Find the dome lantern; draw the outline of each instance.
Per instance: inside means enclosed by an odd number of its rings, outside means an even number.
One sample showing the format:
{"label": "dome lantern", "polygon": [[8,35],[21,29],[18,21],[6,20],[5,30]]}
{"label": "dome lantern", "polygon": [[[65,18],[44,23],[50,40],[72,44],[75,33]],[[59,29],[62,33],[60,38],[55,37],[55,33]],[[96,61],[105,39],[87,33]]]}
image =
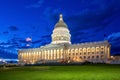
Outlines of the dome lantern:
{"label": "dome lantern", "polygon": [[61,13],[60,15],[59,18],[60,16],[59,21],[63,21],[63,18]]}
{"label": "dome lantern", "polygon": [[67,26],[65,22],[63,21],[63,17],[61,13],[59,16],[59,21],[56,23],[55,28],[61,28],[59,27],[67,28]]}

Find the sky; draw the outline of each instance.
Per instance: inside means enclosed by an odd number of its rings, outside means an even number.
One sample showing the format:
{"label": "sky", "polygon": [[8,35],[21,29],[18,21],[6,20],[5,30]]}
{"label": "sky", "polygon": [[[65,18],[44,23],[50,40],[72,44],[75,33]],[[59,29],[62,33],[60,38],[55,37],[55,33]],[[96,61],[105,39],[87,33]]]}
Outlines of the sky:
{"label": "sky", "polygon": [[13,58],[17,58],[17,52],[19,49],[34,48],[38,47],[43,46],[50,43],[51,41],[51,35],[55,25],[57,22],[59,18],[59,14],[62,14],[64,20],[68,26],[69,29],[71,34],[71,40],[72,44],[82,43],[87,42],[91,42],[107,40],[110,42],[111,46],[111,55],[116,54],[120,54],[120,4],[120,0],[0,0],[0,58],[8,58],[12,59]]}

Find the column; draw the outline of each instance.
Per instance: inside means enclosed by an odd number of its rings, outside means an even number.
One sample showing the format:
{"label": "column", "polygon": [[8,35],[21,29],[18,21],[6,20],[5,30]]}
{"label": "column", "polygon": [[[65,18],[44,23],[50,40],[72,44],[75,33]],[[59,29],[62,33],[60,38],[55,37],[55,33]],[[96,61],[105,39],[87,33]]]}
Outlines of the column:
{"label": "column", "polygon": [[59,49],[59,59],[61,59],[61,49]]}
{"label": "column", "polygon": [[39,59],[42,60],[42,51],[40,51],[39,54]]}
{"label": "column", "polygon": [[56,60],[56,49],[54,49],[54,60]]}
{"label": "column", "polygon": [[42,55],[42,60],[44,60],[44,50],[41,51]]}
{"label": "column", "polygon": [[110,47],[108,45],[108,54],[107,58],[110,58]]}
{"label": "column", "polygon": [[48,55],[47,59],[49,60],[49,56],[50,58],[49,54],[49,50],[47,50],[47,57]]}
{"label": "column", "polygon": [[57,49],[55,49],[55,61],[57,58]]}
{"label": "column", "polygon": [[49,50],[46,50],[47,60],[49,60],[48,51]]}
{"label": "column", "polygon": [[63,59],[62,50],[61,48],[60,51],[60,55],[61,57],[59,58]]}
{"label": "column", "polygon": [[106,63],[107,57],[107,48],[108,47],[104,46],[105,50],[104,51],[105,61]]}
{"label": "column", "polygon": [[59,59],[59,49],[57,49],[57,59]]}
{"label": "column", "polygon": [[50,54],[50,58],[52,61],[52,56],[53,52],[51,48]]}
{"label": "column", "polygon": [[46,50],[44,50],[44,54],[45,56],[44,57],[46,61]]}

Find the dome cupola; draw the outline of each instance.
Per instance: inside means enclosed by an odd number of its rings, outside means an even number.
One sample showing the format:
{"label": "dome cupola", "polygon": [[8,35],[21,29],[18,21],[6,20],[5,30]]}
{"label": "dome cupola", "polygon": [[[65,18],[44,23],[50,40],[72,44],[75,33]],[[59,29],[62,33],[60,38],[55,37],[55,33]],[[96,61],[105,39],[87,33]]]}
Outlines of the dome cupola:
{"label": "dome cupola", "polygon": [[60,16],[59,20],[56,24],[53,31],[52,38],[52,44],[64,43],[68,43],[71,44],[70,37],[71,39],[71,36],[69,32],[69,30],[66,24],[63,20],[63,17],[61,13]]}

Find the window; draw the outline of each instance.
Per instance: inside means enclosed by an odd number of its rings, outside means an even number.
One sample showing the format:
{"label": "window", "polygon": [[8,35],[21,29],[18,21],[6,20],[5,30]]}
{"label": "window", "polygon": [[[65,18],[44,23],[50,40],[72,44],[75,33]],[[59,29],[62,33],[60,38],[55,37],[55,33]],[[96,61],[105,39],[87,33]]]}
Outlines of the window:
{"label": "window", "polygon": [[84,60],[86,57],[87,56],[84,56]]}
{"label": "window", "polygon": [[97,49],[98,52],[99,50],[99,48],[95,48]]}
{"label": "window", "polygon": [[63,36],[61,36],[61,40],[63,40]]}
{"label": "window", "polygon": [[103,50],[103,48],[100,49]]}
{"label": "window", "polygon": [[84,52],[84,55],[86,55],[86,52]]}
{"label": "window", "polygon": [[103,54],[103,51],[101,51],[101,54]]}
{"label": "window", "polygon": [[90,52],[87,53],[90,54]]}
{"label": "window", "polygon": [[100,56],[96,56],[97,60],[99,57]]}
{"label": "window", "polygon": [[70,57],[69,58],[70,60]]}
{"label": "window", "polygon": [[88,56],[88,59],[90,59],[90,56]]}
{"label": "window", "polygon": [[101,58],[103,58],[103,55],[101,55]]}

